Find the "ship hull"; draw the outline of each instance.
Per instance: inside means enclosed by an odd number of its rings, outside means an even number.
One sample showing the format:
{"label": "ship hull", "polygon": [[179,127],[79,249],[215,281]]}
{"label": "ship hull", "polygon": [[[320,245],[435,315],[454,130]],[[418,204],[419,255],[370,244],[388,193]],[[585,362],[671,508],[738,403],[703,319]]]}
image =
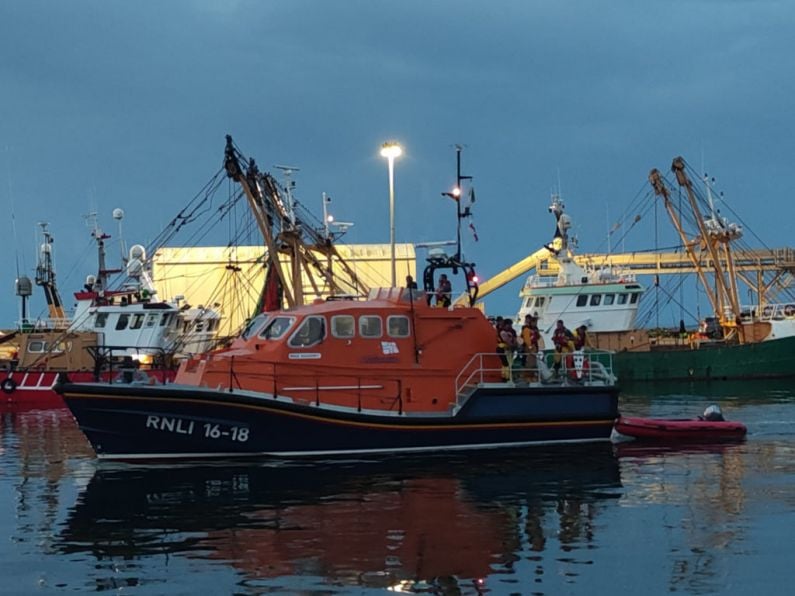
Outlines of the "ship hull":
{"label": "ship hull", "polygon": [[645,352],[624,351],[615,353],[613,357],[614,372],[622,384],[642,382],[681,380],[735,380],[795,377],[795,336],[750,344],[723,346],[702,346],[698,349],[660,350]]}
{"label": "ship hull", "polygon": [[57,388],[100,458],[121,460],[183,458],[332,455],[336,454],[481,449],[543,443],[608,440],[618,411],[618,389],[613,386],[591,387],[571,386],[477,389],[455,413],[420,414],[405,412],[376,412],[295,402],[287,398],[248,392],[228,392],[185,386],[146,387],[67,383]]}
{"label": "ship hull", "polygon": [[[4,372],[0,379],[0,406],[5,410],[55,409],[65,407],[64,401],[60,394],[56,392],[55,388],[60,376],[65,374],[74,382],[81,383],[89,383],[97,381],[95,375],[92,371],[70,371],[66,373],[62,371],[42,370],[16,370]],[[147,371],[158,383],[165,383],[174,380],[175,371],[162,369]],[[118,371],[102,372],[102,379],[108,381],[110,377],[120,375]]]}

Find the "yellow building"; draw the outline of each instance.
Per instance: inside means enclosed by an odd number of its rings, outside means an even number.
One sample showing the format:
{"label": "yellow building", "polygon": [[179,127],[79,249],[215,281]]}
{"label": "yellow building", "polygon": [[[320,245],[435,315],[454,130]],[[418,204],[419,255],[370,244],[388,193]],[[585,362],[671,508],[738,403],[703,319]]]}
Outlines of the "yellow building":
{"label": "yellow building", "polygon": [[[267,249],[261,246],[161,248],[154,254],[152,270],[154,284],[161,299],[173,299],[181,295],[190,306],[214,307],[222,312],[224,317],[219,335],[234,335],[254,312],[264,285],[263,257]],[[337,250],[365,285],[370,288],[391,286],[390,244],[359,244],[354,245],[337,245]],[[415,250],[413,244],[395,244],[397,285],[403,285],[406,275],[416,276]],[[324,298],[329,294],[326,286],[318,286],[317,293],[305,271],[303,275],[305,302],[310,302],[319,297]],[[286,268],[289,260],[283,256],[282,263]],[[317,255],[319,260],[325,262],[325,256]]]}

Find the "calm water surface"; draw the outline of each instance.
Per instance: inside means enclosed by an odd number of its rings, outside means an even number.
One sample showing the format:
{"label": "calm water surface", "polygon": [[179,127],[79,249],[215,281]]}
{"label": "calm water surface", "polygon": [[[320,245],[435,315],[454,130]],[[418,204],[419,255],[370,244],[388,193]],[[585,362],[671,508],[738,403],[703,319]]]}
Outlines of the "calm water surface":
{"label": "calm water surface", "polygon": [[750,433],[745,443],[674,449],[600,445],[531,448],[478,455],[464,454],[317,462],[160,466],[99,465],[66,410],[2,413],[0,428],[0,592],[14,594],[110,591],[122,594],[222,594],[226,593],[377,594],[389,591],[447,594],[691,594],[788,594],[795,578],[795,383],[679,385],[625,391],[621,411],[634,415],[693,416],[715,401],[729,418],[746,422]]}

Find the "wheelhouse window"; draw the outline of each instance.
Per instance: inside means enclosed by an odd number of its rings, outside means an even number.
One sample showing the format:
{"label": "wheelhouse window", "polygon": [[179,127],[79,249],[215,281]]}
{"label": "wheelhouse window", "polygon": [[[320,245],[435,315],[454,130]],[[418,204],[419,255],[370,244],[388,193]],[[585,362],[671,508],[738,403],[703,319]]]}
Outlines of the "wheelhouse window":
{"label": "wheelhouse window", "polygon": [[309,347],[320,343],[325,337],[325,318],[318,316],[311,316],[304,319],[295,332],[288,341],[288,346],[296,348]]}
{"label": "wheelhouse window", "polygon": [[618,295],[618,300],[617,302],[619,305],[623,305],[627,303],[628,298],[628,294],[624,293]]}
{"label": "wheelhouse window", "polygon": [[392,315],[387,318],[387,328],[389,336],[395,338],[404,338],[409,336],[409,318],[401,315]]}
{"label": "wheelhouse window", "polygon": [[534,297],[531,296],[526,299],[525,306],[527,308],[531,308],[533,304],[534,300]]}
{"label": "wheelhouse window", "polygon": [[139,329],[143,326],[144,316],[145,315],[136,313],[132,316],[130,325],[130,329]]}
{"label": "wheelhouse window", "polygon": [[378,338],[382,336],[382,319],[378,316],[369,316],[361,316],[359,319],[359,332],[362,337],[371,338]]}
{"label": "wheelhouse window", "polygon": [[590,301],[590,305],[592,306],[596,306],[600,305],[601,301],[601,294],[595,294],[591,296]]}
{"label": "wheelhouse window", "polygon": [[259,314],[250,320],[243,331],[241,335],[242,339],[248,339],[257,333],[263,325],[268,319],[269,315],[265,314]]}
{"label": "wheelhouse window", "polygon": [[545,300],[545,296],[541,296],[536,298],[535,308],[540,308],[544,306]]}
{"label": "wheelhouse window", "polygon": [[576,304],[577,307],[585,307],[588,301],[588,296],[583,294],[582,294],[578,296]]}
{"label": "wheelhouse window", "polygon": [[149,313],[151,314],[146,315],[145,327],[147,328],[151,328],[155,326],[156,326],[158,318],[159,318],[159,314]]}
{"label": "wheelhouse window", "polygon": [[123,313],[125,314],[120,314],[115,327],[116,330],[122,330],[126,329],[129,321],[129,314]]}
{"label": "wheelhouse window", "polygon": [[97,328],[104,328],[106,324],[108,317],[108,313],[104,312],[97,312],[96,315],[94,327]]}
{"label": "wheelhouse window", "polygon": [[331,332],[333,337],[340,338],[352,338],[355,334],[355,320],[353,316],[349,315],[336,315],[331,317]]}
{"label": "wheelhouse window", "polygon": [[268,323],[259,335],[262,339],[274,340],[279,339],[285,335],[292,325],[295,319],[294,317],[276,317]]}
{"label": "wheelhouse window", "polygon": [[163,327],[169,325],[172,319],[173,315],[172,313],[167,313],[162,316],[162,317],[160,321],[160,326]]}
{"label": "wheelhouse window", "polygon": [[44,351],[46,344],[42,341],[32,341],[28,343],[28,347],[27,351],[30,353],[40,353]]}
{"label": "wheelhouse window", "polygon": [[631,293],[630,303],[632,304],[636,304],[638,300],[640,294],[634,293],[632,295]]}
{"label": "wheelhouse window", "polygon": [[613,305],[613,304],[615,300],[615,295],[613,294],[605,294],[603,304],[607,306],[609,305]]}

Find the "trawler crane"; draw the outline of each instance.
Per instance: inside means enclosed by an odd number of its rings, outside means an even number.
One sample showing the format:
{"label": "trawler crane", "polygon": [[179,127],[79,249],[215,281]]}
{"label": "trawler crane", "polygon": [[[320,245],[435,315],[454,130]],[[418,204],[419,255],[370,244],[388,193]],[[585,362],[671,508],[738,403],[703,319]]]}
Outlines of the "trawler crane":
{"label": "trawler crane", "polygon": [[[365,295],[369,290],[339,253],[333,243],[331,236],[322,229],[316,229],[300,218],[296,211],[297,206],[292,194],[292,182],[289,183],[284,197],[277,181],[268,173],[260,172],[254,160],[250,159],[244,172],[242,155],[235,147],[231,136],[227,134],[224,164],[228,177],[240,184],[262,235],[267,249],[266,296],[277,283],[276,294],[282,294],[287,307],[291,308],[305,303],[303,281],[307,278],[315,295]],[[334,275],[331,266],[336,263],[343,272],[342,276]],[[275,166],[284,171],[295,172],[297,168],[290,166]],[[287,255],[290,265],[285,268],[279,255]],[[325,262],[317,256],[325,256]],[[278,308],[280,304],[270,306]]]}

